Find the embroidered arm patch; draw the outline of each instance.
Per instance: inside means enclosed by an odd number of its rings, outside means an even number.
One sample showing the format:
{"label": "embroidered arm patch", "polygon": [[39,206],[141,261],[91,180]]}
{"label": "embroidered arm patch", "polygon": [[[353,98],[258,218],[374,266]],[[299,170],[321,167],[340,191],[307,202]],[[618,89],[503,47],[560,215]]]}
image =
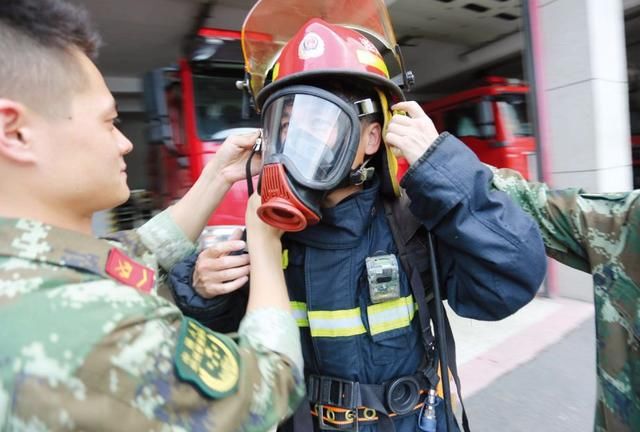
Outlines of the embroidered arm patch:
{"label": "embroidered arm patch", "polygon": [[239,354],[234,342],[229,337],[212,331],[191,318],[184,318],[180,328],[174,361],[178,377],[182,380],[193,383],[200,391],[209,397],[217,399],[225,398],[237,391],[240,374]]}

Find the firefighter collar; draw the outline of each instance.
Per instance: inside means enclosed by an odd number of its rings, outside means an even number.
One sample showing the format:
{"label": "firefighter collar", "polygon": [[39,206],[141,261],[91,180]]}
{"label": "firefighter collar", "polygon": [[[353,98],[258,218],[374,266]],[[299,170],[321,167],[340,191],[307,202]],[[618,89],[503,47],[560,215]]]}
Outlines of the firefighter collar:
{"label": "firefighter collar", "polygon": [[178,339],[174,361],[178,377],[195,385],[202,393],[211,398],[220,399],[236,393],[241,372],[239,354],[233,341],[228,337],[210,330],[192,319],[184,317],[178,335]]}
{"label": "firefighter collar", "polygon": [[302,231],[293,233],[286,233],[286,237],[305,245],[320,249],[329,249],[336,250],[351,249],[361,243],[362,239],[375,215],[380,187],[380,179],[374,175],[370,185],[364,189],[347,198],[334,207],[328,208],[322,208],[322,219],[317,225],[313,225]]}

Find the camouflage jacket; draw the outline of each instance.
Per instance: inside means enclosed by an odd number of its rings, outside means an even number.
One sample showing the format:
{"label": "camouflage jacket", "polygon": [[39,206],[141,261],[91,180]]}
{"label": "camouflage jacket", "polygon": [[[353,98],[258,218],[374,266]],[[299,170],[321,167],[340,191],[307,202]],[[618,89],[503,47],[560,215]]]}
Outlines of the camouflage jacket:
{"label": "camouflage jacket", "polygon": [[193,251],[193,247],[165,211],[137,230],[118,234],[116,240],[106,241],[23,219],[0,219],[0,430],[23,431],[110,430],[116,431],[266,431],[291,412],[304,392],[298,330],[292,317],[285,311],[261,310],[248,314],[241,324],[237,340],[213,332],[183,316],[176,306],[156,293],[164,271]]}
{"label": "camouflage jacket", "polygon": [[516,172],[504,169],[494,171],[493,186],[507,193],[535,218],[541,229],[548,255],[563,263],[593,275],[596,317],[598,393],[595,421],[595,431],[640,432],[640,190],[627,193],[609,194],[587,194],[577,189],[549,190],[544,184],[528,183]]}

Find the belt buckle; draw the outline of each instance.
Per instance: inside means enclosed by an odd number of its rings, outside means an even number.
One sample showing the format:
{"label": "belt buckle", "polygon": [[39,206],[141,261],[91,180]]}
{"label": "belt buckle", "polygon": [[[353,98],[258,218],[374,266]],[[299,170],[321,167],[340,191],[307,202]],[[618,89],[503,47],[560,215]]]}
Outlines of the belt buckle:
{"label": "belt buckle", "polygon": [[[352,409],[351,408],[349,412],[353,413],[353,421],[350,425],[342,427],[338,427],[327,424],[324,419],[325,412],[333,412],[324,405],[320,404],[316,404],[316,411],[318,414],[318,418],[319,426],[320,430],[337,431],[346,431],[357,432],[359,431],[359,427],[358,412],[357,408]],[[349,417],[346,414],[345,417]]]}
{"label": "belt buckle", "polygon": [[359,382],[345,380],[337,378],[323,376],[311,375],[307,381],[307,387],[309,400],[313,403],[347,408],[352,410],[358,407],[359,400]]}

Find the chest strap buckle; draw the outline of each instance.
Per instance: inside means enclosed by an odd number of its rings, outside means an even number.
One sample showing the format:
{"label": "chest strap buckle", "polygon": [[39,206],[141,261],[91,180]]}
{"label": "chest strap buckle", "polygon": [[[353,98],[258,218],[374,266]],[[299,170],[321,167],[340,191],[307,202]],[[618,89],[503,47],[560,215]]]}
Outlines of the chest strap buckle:
{"label": "chest strap buckle", "polygon": [[331,405],[351,409],[355,409],[360,403],[359,399],[360,393],[359,383],[332,377],[313,375],[309,375],[307,382],[307,388],[309,400],[321,405]]}

